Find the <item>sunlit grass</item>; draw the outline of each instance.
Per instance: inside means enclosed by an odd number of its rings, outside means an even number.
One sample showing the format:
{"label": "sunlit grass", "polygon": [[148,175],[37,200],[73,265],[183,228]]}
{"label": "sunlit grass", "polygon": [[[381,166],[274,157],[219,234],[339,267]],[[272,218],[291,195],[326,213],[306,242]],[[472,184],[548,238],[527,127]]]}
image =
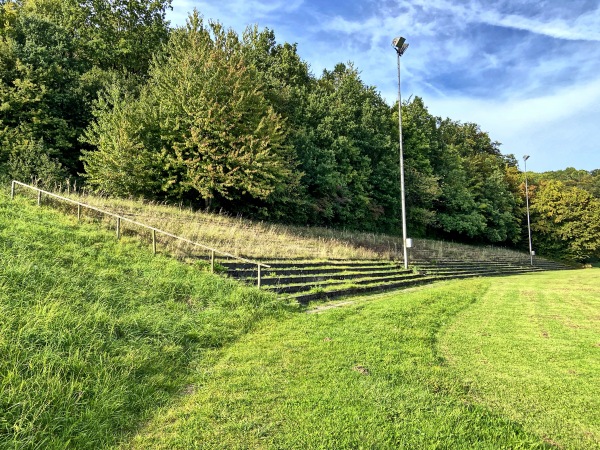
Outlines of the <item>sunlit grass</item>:
{"label": "sunlit grass", "polygon": [[286,306],[274,296],[198,270],[165,257],[155,257],[135,239],[116,240],[114,236],[96,225],[78,224],[75,217],[34,206],[31,200],[18,198],[11,202],[4,193],[0,193],[0,449],[104,448],[116,444],[149,417],[158,406],[166,404],[186,390],[196,366],[225,345],[240,337],[264,317],[280,315]]}
{"label": "sunlit grass", "polygon": [[[196,392],[156,416],[125,448],[337,448],[563,448],[586,449],[600,447],[600,387],[598,383],[600,330],[598,325],[599,271],[578,271],[450,282],[397,294],[387,294],[343,303],[342,307],[270,321],[232,346],[213,367],[198,374]],[[481,323],[492,335],[481,334]],[[557,326],[557,314],[564,325]]]}
{"label": "sunlit grass", "polygon": [[520,277],[495,280],[493,287],[472,307],[460,314],[444,334],[441,341],[444,356],[470,387],[471,395],[479,401],[492,406],[504,415],[523,424],[547,441],[568,448],[600,448],[600,269]]}

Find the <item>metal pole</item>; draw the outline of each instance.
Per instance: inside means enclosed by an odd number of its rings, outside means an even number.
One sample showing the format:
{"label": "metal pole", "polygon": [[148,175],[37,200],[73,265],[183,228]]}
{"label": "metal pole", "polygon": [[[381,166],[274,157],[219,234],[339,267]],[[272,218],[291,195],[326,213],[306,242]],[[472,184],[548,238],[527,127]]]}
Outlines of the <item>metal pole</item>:
{"label": "metal pole", "polygon": [[408,269],[408,254],[406,242],[407,237],[406,216],[405,193],[404,173],[403,152],[402,126],[401,109],[401,87],[400,52],[397,51],[398,81],[398,104],[399,126],[399,158],[400,174],[401,196],[402,231],[403,253],[404,268]]}
{"label": "metal pole", "polygon": [[527,220],[528,228],[528,237],[529,247],[530,261],[530,265],[533,266],[533,259],[532,240],[531,229],[530,218],[529,199],[528,186],[527,167],[526,162],[529,157],[530,156],[526,155],[522,158],[524,159],[525,171],[526,195]]}

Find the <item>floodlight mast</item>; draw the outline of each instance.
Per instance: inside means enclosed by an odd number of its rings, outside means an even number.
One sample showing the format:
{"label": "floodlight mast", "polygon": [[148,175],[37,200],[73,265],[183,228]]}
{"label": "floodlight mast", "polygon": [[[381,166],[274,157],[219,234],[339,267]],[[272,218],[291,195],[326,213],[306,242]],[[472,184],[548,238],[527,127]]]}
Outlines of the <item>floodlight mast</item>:
{"label": "floodlight mast", "polygon": [[406,220],[405,188],[404,177],[403,148],[402,130],[401,103],[401,81],[400,58],[405,52],[409,45],[404,37],[397,37],[392,40],[392,45],[396,51],[397,55],[398,79],[398,105],[399,127],[399,161],[400,173],[401,201],[402,227],[403,257],[404,269],[408,268],[407,233]]}
{"label": "floodlight mast", "polygon": [[531,157],[528,155],[524,155],[523,158],[524,162],[525,176],[526,198],[527,215],[528,233],[529,250],[530,258],[530,263],[533,267],[533,255],[532,242],[531,227],[530,220],[529,197],[528,187],[527,166],[527,160]]}

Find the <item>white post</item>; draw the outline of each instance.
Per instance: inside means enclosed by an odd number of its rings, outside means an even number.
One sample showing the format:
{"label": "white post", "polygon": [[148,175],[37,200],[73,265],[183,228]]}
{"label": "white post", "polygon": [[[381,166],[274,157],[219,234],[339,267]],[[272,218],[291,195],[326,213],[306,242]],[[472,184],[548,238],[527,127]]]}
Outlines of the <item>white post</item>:
{"label": "white post", "polygon": [[525,176],[526,192],[526,205],[527,213],[528,235],[529,248],[530,260],[530,265],[533,266],[533,255],[532,242],[531,227],[530,220],[529,197],[528,188],[527,167],[526,162],[529,158],[529,155],[524,155],[523,159],[524,159]]}

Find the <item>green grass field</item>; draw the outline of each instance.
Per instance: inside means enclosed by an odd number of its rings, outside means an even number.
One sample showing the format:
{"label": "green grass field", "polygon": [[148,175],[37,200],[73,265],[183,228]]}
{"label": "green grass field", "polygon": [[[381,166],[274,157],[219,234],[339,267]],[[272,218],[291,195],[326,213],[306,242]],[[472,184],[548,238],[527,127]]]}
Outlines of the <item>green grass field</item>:
{"label": "green grass field", "polygon": [[600,447],[600,270],[589,270],[450,282],[407,292],[378,296],[310,314],[290,315],[287,320],[272,320],[234,344],[213,368],[199,377],[196,391],[162,413],[141,430],[133,442],[134,448],[501,448],[572,448],[587,449]]}
{"label": "green grass field", "polygon": [[600,449],[600,269],[594,269],[448,282],[393,293],[320,305],[304,310],[261,292],[200,271],[149,251],[129,237],[116,242],[113,233],[33,205],[34,201],[18,199],[13,203],[0,193],[0,449],[66,448],[179,449],[264,449],[527,448]]}

